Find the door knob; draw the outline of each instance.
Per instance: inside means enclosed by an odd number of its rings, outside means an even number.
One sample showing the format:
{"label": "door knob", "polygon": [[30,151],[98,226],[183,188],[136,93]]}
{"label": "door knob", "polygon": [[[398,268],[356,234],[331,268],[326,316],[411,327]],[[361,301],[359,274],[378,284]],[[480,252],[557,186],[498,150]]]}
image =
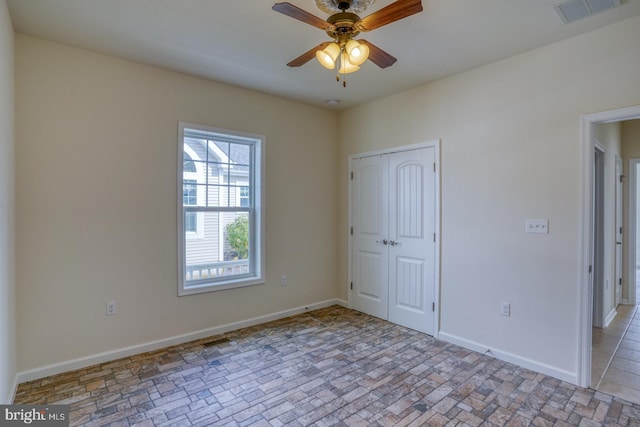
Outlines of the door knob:
{"label": "door knob", "polygon": [[400,242],[398,242],[391,240],[390,242],[389,240],[389,245],[394,246],[400,245]]}

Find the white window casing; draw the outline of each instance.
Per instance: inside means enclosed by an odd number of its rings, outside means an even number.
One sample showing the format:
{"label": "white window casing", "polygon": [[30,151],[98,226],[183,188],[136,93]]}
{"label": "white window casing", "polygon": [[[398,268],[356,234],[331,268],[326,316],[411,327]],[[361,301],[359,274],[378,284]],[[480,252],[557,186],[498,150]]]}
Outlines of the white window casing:
{"label": "white window casing", "polygon": [[[265,140],[264,136],[188,123],[180,121],[179,126],[177,186],[178,200],[177,219],[178,241],[178,295],[182,296],[264,283],[264,164]],[[185,217],[190,226],[185,231]],[[197,219],[197,226],[193,221],[194,212]],[[197,197],[192,197],[195,185]]]}

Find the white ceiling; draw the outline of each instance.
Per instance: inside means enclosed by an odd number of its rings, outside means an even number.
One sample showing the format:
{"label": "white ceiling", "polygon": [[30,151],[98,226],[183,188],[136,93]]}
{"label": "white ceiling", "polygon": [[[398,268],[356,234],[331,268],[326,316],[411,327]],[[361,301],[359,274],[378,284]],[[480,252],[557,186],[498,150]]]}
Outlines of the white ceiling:
{"label": "white ceiling", "polygon": [[[450,75],[468,70],[640,14],[640,0],[622,0],[621,7],[565,25],[553,7],[563,0],[423,0],[424,12],[360,35],[399,59],[393,66],[382,70],[369,61],[357,72],[347,76],[348,85],[346,89],[335,81],[335,73],[322,67],[314,60],[299,68],[288,68],[286,63],[329,38],[323,31],[271,10],[274,0],[7,0],[14,27],[19,32],[128,59],[321,106],[329,99],[341,100],[337,108],[344,108],[414,87]],[[328,16],[317,8],[313,0],[289,0],[293,4],[324,19]],[[363,17],[393,2],[393,0],[376,0]]]}

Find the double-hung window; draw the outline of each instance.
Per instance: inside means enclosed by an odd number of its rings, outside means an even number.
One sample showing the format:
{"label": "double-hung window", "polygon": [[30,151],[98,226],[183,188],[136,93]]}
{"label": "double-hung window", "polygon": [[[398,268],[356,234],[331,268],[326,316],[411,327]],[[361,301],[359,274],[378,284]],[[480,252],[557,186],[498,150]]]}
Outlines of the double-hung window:
{"label": "double-hung window", "polygon": [[257,284],[264,282],[264,237],[263,190],[263,171],[264,137],[181,122],[179,126],[178,212],[179,296]]}

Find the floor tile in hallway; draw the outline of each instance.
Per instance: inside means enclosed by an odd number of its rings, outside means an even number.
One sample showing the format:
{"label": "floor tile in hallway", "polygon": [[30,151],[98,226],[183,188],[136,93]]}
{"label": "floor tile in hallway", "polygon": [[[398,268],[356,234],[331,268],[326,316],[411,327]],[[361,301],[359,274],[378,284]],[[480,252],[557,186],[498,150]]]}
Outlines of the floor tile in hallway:
{"label": "floor tile in hallway", "polygon": [[635,306],[633,311],[634,315],[614,355],[610,365],[597,389],[623,398],[640,404],[640,314]]}
{"label": "floor tile in hallway", "polygon": [[432,338],[423,334],[341,307],[335,306],[216,337],[139,355],[20,385],[15,403],[71,404],[71,425],[96,426],[306,426],[580,426],[640,426],[640,406],[599,391],[581,388]]}
{"label": "floor tile in hallway", "polygon": [[592,385],[595,389],[601,383],[616,351],[635,313],[635,306],[627,305],[620,305],[617,309],[618,313],[610,325],[605,328],[593,328],[592,333]]}

